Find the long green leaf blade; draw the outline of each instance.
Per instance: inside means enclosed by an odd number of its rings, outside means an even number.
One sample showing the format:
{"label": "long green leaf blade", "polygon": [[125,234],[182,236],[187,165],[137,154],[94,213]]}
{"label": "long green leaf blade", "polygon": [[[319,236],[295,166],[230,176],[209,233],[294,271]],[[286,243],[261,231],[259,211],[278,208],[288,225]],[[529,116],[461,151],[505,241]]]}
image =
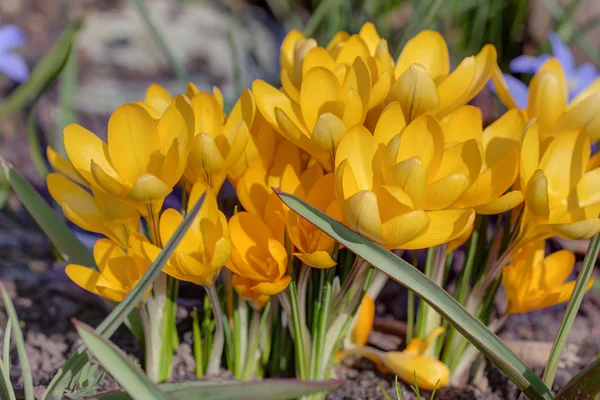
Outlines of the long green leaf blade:
{"label": "long green leaf blade", "polygon": [[463,335],[514,382],[517,387],[532,399],[553,399],[552,394],[537,375],[496,336],[482,323],[463,308],[457,301],[418,270],[391,252],[372,242],[298,198],[292,195],[284,193],[278,193],[282,200],[286,204],[296,212],[375,267],[379,269],[422,298],[441,315],[458,331]]}
{"label": "long green leaf blade", "polygon": [[0,293],[7,313],[11,323],[12,333],[17,351],[22,376],[25,395],[25,400],[34,400],[33,381],[22,332],[19,325],[19,320],[16,311],[8,293],[2,283],[0,283]]}
{"label": "long green leaf blade", "polygon": [[18,87],[4,102],[0,104],[0,120],[23,108],[28,103],[37,101],[37,99],[57,77],[64,65],[68,57],[75,35],[81,24],[81,20],[73,20],[67,27],[53,46],[42,60],[40,61],[32,72],[29,80]]}
{"label": "long green leaf blade", "polygon": [[[331,390],[340,386],[341,382],[333,380],[323,381],[303,381],[291,379],[269,379],[261,381],[242,382],[238,381],[224,381],[220,382],[210,381],[198,381],[173,384],[164,384],[157,386],[162,390],[167,393],[175,400],[226,400],[233,399],[256,400],[278,400],[299,398],[306,395]],[[130,396],[123,392],[112,392],[95,396],[88,400],[131,400]]]}
{"label": "long green leaf blade", "polygon": [[592,399],[596,394],[600,393],[600,358],[596,358],[568,382],[559,392],[556,397],[556,400],[575,400]]}
{"label": "long green leaf blade", "polygon": [[88,266],[95,267],[95,263],[91,252],[84,246],[70,229],[64,221],[59,218],[53,210],[31,185],[11,166],[4,164],[4,170],[7,180],[25,207],[56,248],[68,262]]}
{"label": "long green leaf blade", "polygon": [[92,354],[132,397],[135,400],[169,400],[169,397],[163,392],[136,366],[129,361],[124,353],[117,347],[106,339],[97,334],[91,327],[79,322],[75,322],[76,329],[83,342]]}
{"label": "long green leaf blade", "polygon": [[[204,201],[205,195],[203,195],[186,216],[184,220],[164,247],[160,254],[136,285],[122,302],[118,304],[101,324],[96,329],[96,333],[108,339],[113,334],[128,315],[142,299],[147,289],[154,281],[158,277],[166,263],[170,258],[179,243],[197,215]],[[89,361],[90,357],[86,351],[86,347],[82,344],[66,363],[58,372],[50,383],[43,398],[45,400],[58,400],[62,399],[63,392],[72,378]]]}

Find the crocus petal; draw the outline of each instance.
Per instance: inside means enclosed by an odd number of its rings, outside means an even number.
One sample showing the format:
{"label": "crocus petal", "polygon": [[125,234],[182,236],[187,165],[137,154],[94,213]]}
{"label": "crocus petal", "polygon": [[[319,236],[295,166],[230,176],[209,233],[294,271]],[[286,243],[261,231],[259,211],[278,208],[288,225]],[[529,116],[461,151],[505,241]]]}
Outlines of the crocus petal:
{"label": "crocus petal", "polygon": [[561,78],[552,72],[542,70],[533,77],[529,87],[529,94],[527,111],[530,118],[537,117],[543,131],[552,130],[565,110],[567,102],[567,98],[565,90],[566,82],[561,82]]}
{"label": "crocus petal", "polygon": [[73,165],[84,178],[88,182],[94,182],[91,172],[91,162],[94,161],[98,166],[112,177],[116,177],[118,175],[108,160],[108,148],[106,144],[93,133],[79,125],[75,124],[69,124],[64,131],[64,142],[66,151]]}
{"label": "crocus petal", "polygon": [[376,197],[375,193],[367,190],[363,190],[346,199],[342,206],[345,215],[351,227],[364,236],[372,239],[376,241],[380,241],[382,236],[382,224]]}
{"label": "crocus petal", "polygon": [[[159,226],[160,228],[160,235],[162,243],[166,244],[171,237],[175,232],[183,221],[183,217],[179,212],[174,209],[167,209],[161,214]],[[194,233],[194,229],[189,229],[181,240],[176,250],[183,253],[192,253],[198,250],[199,245],[197,244],[198,240],[197,236]]]}
{"label": "crocus petal", "polygon": [[71,162],[60,155],[49,146],[48,145],[46,152],[47,157],[50,164],[56,171],[82,186],[88,186],[88,184],[75,168]]}
{"label": "crocus petal", "polygon": [[429,30],[424,30],[408,41],[404,47],[397,61],[394,73],[397,79],[413,64],[421,64],[427,71],[432,78],[436,81],[448,75],[450,67],[448,48],[444,39],[440,33]]}
{"label": "crocus petal", "polygon": [[272,296],[278,294],[287,288],[291,280],[291,276],[287,275],[280,279],[273,282],[262,282],[255,285],[251,288],[252,292],[258,293],[262,295]]}
{"label": "crocus petal", "polygon": [[[498,65],[495,65],[492,71],[491,79],[492,87],[495,92],[498,96],[501,101],[508,109],[517,108],[521,109],[526,107],[527,96],[524,97],[524,101],[518,104],[514,100],[512,95],[513,91],[509,89],[507,82],[508,75],[503,75]],[[519,81],[515,78],[512,78],[516,81],[520,82],[522,88],[524,87],[525,92],[527,92],[527,86],[523,83]]]}
{"label": "crocus petal", "polygon": [[400,103],[394,101],[386,106],[382,112],[377,122],[373,135],[377,143],[380,143],[386,145],[392,137],[401,132],[406,125],[406,124]]}
{"label": "crocus petal", "polygon": [[26,62],[24,58],[19,54],[11,52],[0,52],[0,72],[6,75],[14,80],[18,82],[22,82],[26,81],[29,77],[29,70]]}
{"label": "crocus petal", "polygon": [[424,113],[434,110],[439,106],[439,99],[434,80],[425,67],[419,64],[412,64],[407,70],[400,75],[390,89],[389,98],[392,101],[398,101],[403,111],[404,117],[408,123]]}
{"label": "crocus petal", "polygon": [[475,212],[471,209],[463,210],[451,210],[431,211],[426,214],[430,218],[430,222],[424,233],[417,238],[409,242],[402,245],[401,248],[406,249],[418,249],[431,247],[448,242],[460,236],[465,230],[469,229],[475,218]]}
{"label": "crocus petal", "polygon": [[383,223],[383,244],[388,248],[404,248],[404,246],[407,242],[411,242],[425,233],[429,226],[431,221],[427,213],[422,210],[417,210],[398,215]]}
{"label": "crocus petal", "polygon": [[336,63],[340,64],[344,64],[344,63],[352,65],[357,57],[368,58],[370,55],[369,48],[363,39],[358,35],[352,35],[344,43],[336,57]]}
{"label": "crocus petal", "polygon": [[444,134],[444,139],[446,143],[455,141],[458,142],[462,142],[471,139],[482,141],[483,119],[482,114],[480,109],[473,106],[467,105],[459,108],[442,121],[441,124]]}
{"label": "crocus petal", "polygon": [[549,35],[549,39],[554,57],[556,57],[565,70],[570,74],[575,71],[575,62],[573,54],[567,45],[563,42],[561,40],[559,36],[556,32],[552,31]]}
{"label": "crocus petal", "polygon": [[362,189],[370,189],[372,185],[373,177],[372,160],[376,150],[377,146],[370,132],[360,124],[349,129],[343,136],[339,143],[335,157],[336,167],[345,159],[352,167],[358,186]]}
{"label": "crocus petal", "polygon": [[154,83],[150,85],[146,90],[144,102],[148,104],[158,112],[159,116],[164,112],[171,103],[172,99],[172,95],[162,86],[158,84]]}
{"label": "crocus petal", "polygon": [[522,55],[517,57],[510,61],[509,66],[510,71],[514,73],[520,73],[535,74],[549,57],[549,55],[542,55],[538,57],[531,56],[527,55]]}
{"label": "crocus petal", "polygon": [[336,263],[331,257],[330,252],[320,250],[312,253],[294,253],[294,257],[295,256],[308,266],[316,268],[323,269],[330,268],[336,265]]}
{"label": "crocus petal", "polygon": [[334,114],[330,113],[325,113],[320,115],[314,128],[312,138],[313,143],[320,149],[331,154],[331,163],[333,164],[335,157],[335,151],[342,137],[349,127],[338,117]]}
{"label": "crocus petal", "polygon": [[547,256],[543,261],[543,271],[544,269],[543,278],[544,284],[546,289],[552,289],[564,283],[565,281],[570,275],[575,265],[575,255],[571,252],[567,250],[561,250]]}
{"label": "crocus petal", "polygon": [[314,47],[307,52],[302,64],[302,75],[304,78],[310,70],[315,67],[323,67],[330,70],[333,70],[335,62],[327,50],[321,47]]}
{"label": "crocus petal", "polygon": [[367,45],[371,54],[374,54],[377,47],[381,39],[374,24],[371,22],[365,22],[362,26],[359,32],[359,35],[364,41]]}
{"label": "crocus petal", "polygon": [[468,189],[470,185],[469,178],[464,174],[457,173],[459,174],[452,174],[438,180],[428,185],[427,190],[427,195],[425,199],[424,208],[431,210],[441,210],[450,206]]}
{"label": "crocus petal", "polygon": [[157,124],[157,131],[161,146],[161,151],[164,155],[169,149],[175,139],[180,141],[183,149],[186,149],[186,154],[190,142],[194,134],[194,113],[191,105],[188,99],[184,95],[179,95],[168,105]]}
{"label": "crocus petal", "polygon": [[255,100],[249,89],[244,89],[244,90],[232,108],[227,118],[224,128],[225,135],[229,136],[232,131],[239,128],[238,125],[240,121],[244,121],[247,127],[252,127],[257,112],[256,107]]}
{"label": "crocus petal", "polygon": [[533,175],[529,181],[525,193],[525,197],[527,206],[535,216],[542,217],[548,217],[550,212],[549,208],[548,185],[548,181],[543,171],[538,169]]}
{"label": "crocus petal", "polygon": [[246,211],[261,216],[264,214],[264,209],[266,206],[267,200],[271,192],[271,188],[265,183],[266,172],[259,166],[253,168],[249,168],[242,176],[238,182],[237,189],[237,196],[241,204]]}
{"label": "crocus petal", "polygon": [[280,49],[280,64],[283,69],[289,69],[293,68],[294,62],[294,54],[296,47],[298,41],[307,39],[302,33],[296,29],[291,29],[293,30],[289,31],[283,40]]}
{"label": "crocus petal", "polygon": [[341,87],[339,82],[333,73],[328,69],[321,67],[316,67],[311,69],[303,79],[300,95],[300,104],[302,108],[302,114],[308,130],[312,132],[319,116],[324,113],[331,112],[337,115],[341,115],[343,104],[341,101]]}
{"label": "crocus petal", "polygon": [[257,106],[261,113],[270,124],[278,130],[278,125],[275,114],[275,108],[281,109],[302,132],[305,132],[304,124],[300,122],[302,113],[299,105],[291,101],[291,99],[274,87],[261,80],[255,80],[252,85],[252,90]]}
{"label": "crocus petal", "polygon": [[191,99],[191,105],[192,105],[195,118],[194,134],[206,133],[215,138],[221,130],[224,119],[223,111],[216,98],[212,94],[205,92],[200,92]]}
{"label": "crocus petal", "polygon": [[0,27],[0,52],[4,52],[21,46],[25,43],[26,37],[24,33],[17,25],[11,24],[7,24]]}
{"label": "crocus petal", "polygon": [[566,239],[577,240],[589,239],[600,230],[600,219],[596,218],[589,219],[578,222],[566,224],[553,224],[549,226],[552,232],[557,235]]}
{"label": "crocus petal", "polygon": [[594,143],[600,139],[600,115],[598,112],[598,103],[600,100],[600,92],[596,92],[586,97],[575,104],[570,106],[567,111],[563,114],[558,127],[559,130],[571,129],[575,128],[584,129]]}
{"label": "crocus petal", "polygon": [[385,366],[404,381],[408,383],[416,381],[419,388],[427,390],[438,389],[447,386],[450,376],[450,370],[444,363],[436,359],[428,358],[420,356],[414,357],[405,356],[402,352],[386,352],[383,361]]}
{"label": "crocus petal", "polygon": [[375,313],[375,301],[366,293],[361,302],[354,327],[352,331],[352,341],[359,346],[367,345],[368,337],[373,328]]}
{"label": "crocus petal", "polygon": [[474,207],[476,214],[491,215],[499,214],[514,208],[523,202],[524,198],[522,191],[512,191],[507,193],[488,203],[477,206]]}
{"label": "crocus petal", "polygon": [[145,174],[140,175],[133,186],[127,194],[128,198],[135,203],[150,204],[158,201],[162,201],[172,190],[172,188],[168,186],[158,178],[151,174],[143,173]]}
{"label": "crocus petal", "polygon": [[122,178],[132,184],[143,174],[148,172],[153,158],[153,154],[160,149],[160,143],[155,122],[145,109],[135,104],[124,104],[116,109],[111,116],[108,125],[108,151],[113,166]]}
{"label": "crocus petal", "polygon": [[95,294],[100,295],[96,287],[100,274],[96,271],[89,267],[74,264],[70,264],[65,267],[65,272],[67,275],[75,284],[88,291]]}

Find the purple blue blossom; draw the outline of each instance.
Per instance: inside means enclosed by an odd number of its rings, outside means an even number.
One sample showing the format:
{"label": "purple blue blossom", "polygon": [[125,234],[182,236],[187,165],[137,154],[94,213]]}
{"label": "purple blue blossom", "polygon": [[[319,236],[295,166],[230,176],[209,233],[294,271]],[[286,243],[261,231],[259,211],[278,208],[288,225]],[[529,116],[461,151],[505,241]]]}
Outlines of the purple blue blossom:
{"label": "purple blue blossom", "polygon": [[17,48],[25,43],[25,35],[20,28],[13,24],[9,24],[0,26],[0,72],[6,75],[17,82],[23,82],[29,78],[29,69],[26,62],[22,56],[14,51]]}
{"label": "purple blue blossom", "polygon": [[[549,33],[549,39],[552,49],[552,54],[543,54],[537,57],[525,55],[518,56],[510,62],[509,67],[510,71],[514,73],[520,73],[535,74],[548,59],[555,57],[560,63],[563,68],[568,83],[569,97],[569,102],[573,98],[600,76],[599,71],[590,63],[585,63],[576,68],[574,57],[572,52],[566,44],[562,42],[556,32]],[[525,108],[527,105],[528,93],[528,88],[526,84],[511,75],[504,74],[505,81],[512,96],[519,108]]]}

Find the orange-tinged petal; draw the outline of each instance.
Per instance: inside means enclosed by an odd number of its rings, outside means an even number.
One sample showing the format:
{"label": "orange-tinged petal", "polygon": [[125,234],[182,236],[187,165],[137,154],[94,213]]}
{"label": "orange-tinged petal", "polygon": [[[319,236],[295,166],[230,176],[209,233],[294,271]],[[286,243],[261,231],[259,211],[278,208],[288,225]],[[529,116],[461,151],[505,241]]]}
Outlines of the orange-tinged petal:
{"label": "orange-tinged petal", "polygon": [[154,153],[159,151],[161,146],[155,122],[145,109],[135,104],[124,104],[116,109],[111,116],[108,125],[108,151],[112,165],[122,179],[134,185],[140,175],[147,173],[152,164]]}
{"label": "orange-tinged petal", "polygon": [[123,257],[127,255],[124,250],[112,241],[108,239],[101,238],[96,241],[93,248],[93,256],[96,263],[100,272],[103,272],[108,264],[109,260],[118,257]]}
{"label": "orange-tinged petal", "polygon": [[401,352],[387,352],[382,360],[385,366],[389,369],[401,379],[407,383],[414,383],[416,378],[416,383],[420,389],[429,390],[444,388],[448,383],[450,375],[450,370],[444,363],[436,359],[421,356],[413,357],[405,355]]}
{"label": "orange-tinged petal", "polygon": [[431,76],[436,81],[448,75],[450,67],[450,62],[448,50],[445,40],[440,33],[429,30],[424,30],[408,41],[404,47],[397,61],[395,69],[395,75],[398,79],[412,64],[421,64]]}
{"label": "orange-tinged petal", "polygon": [[543,261],[542,267],[544,271],[542,276],[545,289],[551,290],[564,283],[565,281],[570,275],[575,265],[575,255],[571,252],[567,250],[561,250],[548,255]]}
{"label": "orange-tinged petal", "polygon": [[76,284],[82,288],[90,292],[95,294],[100,295],[96,287],[97,282],[100,277],[99,273],[91,268],[79,265],[74,264],[70,264],[65,267],[65,272],[70,279]]}
{"label": "orange-tinged petal", "polygon": [[157,126],[157,130],[161,145],[161,150],[163,154],[167,153],[173,142],[176,139],[180,141],[183,149],[188,149],[191,140],[194,134],[194,115],[193,110],[189,101],[185,96],[179,94],[167,108],[158,122]]}
{"label": "orange-tinged petal", "polygon": [[91,171],[91,162],[93,161],[113,177],[117,175],[112,165],[110,164],[108,154],[108,146],[99,138],[95,134],[79,125],[75,124],[69,124],[64,131],[64,142],[66,151],[73,165],[87,182],[93,182]]}
{"label": "orange-tinged petal", "polygon": [[411,64],[407,70],[400,75],[390,89],[388,99],[392,101],[398,101],[403,111],[404,119],[409,123],[424,113],[433,111],[437,108],[440,102],[434,80],[425,67],[419,64]]}
{"label": "orange-tinged petal", "polygon": [[336,263],[331,257],[330,252],[319,250],[312,253],[293,253],[295,256],[308,266],[315,268],[323,269],[330,268],[336,265]]}
{"label": "orange-tinged petal", "polygon": [[407,243],[402,244],[401,249],[417,249],[426,248],[442,244],[450,241],[460,236],[474,223],[475,213],[472,209],[466,209],[464,210],[452,210],[430,211],[426,215],[430,218],[430,222],[424,233],[415,239]]}
{"label": "orange-tinged petal", "polygon": [[352,333],[352,340],[356,345],[361,346],[366,345],[369,335],[373,328],[375,313],[375,301],[366,293],[361,302],[360,308],[359,308],[355,324]]}
{"label": "orange-tinged petal", "polygon": [[264,210],[266,206],[267,200],[271,192],[271,188],[265,183],[266,173],[260,166],[255,166],[257,167],[250,168],[244,173],[238,182],[237,189],[237,196],[241,204],[246,211],[261,216],[264,214]]}
{"label": "orange-tinged petal", "polygon": [[252,292],[257,293],[263,295],[272,296],[278,294],[287,288],[287,287],[291,281],[291,276],[288,275],[283,277],[280,279],[273,282],[262,282],[255,285],[251,288]]}
{"label": "orange-tinged petal", "polygon": [[[255,257],[263,260],[268,249],[268,241],[273,238],[273,234],[259,216],[245,212],[240,212],[232,216],[229,222],[229,227],[230,237],[235,248],[244,262],[249,266],[251,257]],[[244,275],[249,277],[246,270]],[[261,278],[252,278],[256,280]]]}

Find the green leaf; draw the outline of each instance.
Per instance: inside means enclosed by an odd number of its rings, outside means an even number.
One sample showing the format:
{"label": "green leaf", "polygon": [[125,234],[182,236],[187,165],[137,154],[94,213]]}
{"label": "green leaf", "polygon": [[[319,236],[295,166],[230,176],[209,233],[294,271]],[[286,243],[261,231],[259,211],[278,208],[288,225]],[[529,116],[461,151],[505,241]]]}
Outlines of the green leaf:
{"label": "green leaf", "polygon": [[592,399],[596,394],[600,393],[600,358],[596,358],[569,381],[559,392],[556,397],[556,400],[575,400]]}
{"label": "green leaf", "polygon": [[[260,381],[198,381],[173,384],[163,384],[158,386],[163,392],[167,393],[175,400],[226,400],[233,399],[256,400],[278,400],[299,398],[306,395],[331,390],[340,386],[341,382],[333,380],[323,381],[303,381],[291,379],[267,379]],[[129,400],[133,398],[122,392],[112,392],[91,397],[87,400]]]}
{"label": "green leaf", "polygon": [[[142,300],[147,289],[154,281],[158,277],[166,263],[170,258],[179,243],[197,215],[204,201],[205,195],[203,195],[186,216],[184,220],[164,247],[160,254],[145,273],[138,283],[131,291],[123,301],[117,305],[102,323],[96,328],[96,332],[105,338],[109,338],[123,322],[126,316],[135,309],[136,305]],[[86,346],[82,345],[77,350],[66,363],[57,373],[50,383],[42,400],[58,400],[62,399],[63,392],[71,380],[84,366],[88,362],[90,358],[86,350]]]}
{"label": "green leaf", "polygon": [[501,370],[522,391],[531,399],[553,399],[551,392],[534,372],[480,321],[469,313],[451,296],[414,267],[391,252],[372,242],[298,198],[289,194],[278,192],[283,202],[296,212],[375,267],[379,269],[422,298],[464,336]]}
{"label": "green leaf", "polygon": [[0,120],[20,110],[31,102],[35,102],[39,97],[56,78],[63,67],[68,57],[75,35],[81,24],[81,20],[73,20],[66,28],[53,46],[42,60],[37,64],[28,81],[20,85],[0,106]]}
{"label": "green leaf", "polygon": [[5,368],[1,362],[0,365],[0,399],[16,400],[16,398],[9,375],[9,372],[5,370]]}
{"label": "green leaf", "polygon": [[106,339],[97,334],[91,327],[79,322],[75,322],[76,329],[83,342],[92,354],[129,394],[136,400],[169,400],[169,397],[156,386],[143,372],[143,371],[129,361],[126,355],[117,347]]}
{"label": "green leaf", "polygon": [[4,170],[7,180],[25,207],[56,248],[68,262],[93,267],[95,268],[95,263],[91,253],[79,240],[63,220],[58,217],[54,211],[38,193],[12,166],[4,165]]}
{"label": "green leaf", "polygon": [[[25,400],[34,400],[33,383],[30,367],[26,351],[22,332],[19,325],[19,320],[16,311],[8,293],[2,283],[0,283],[0,293],[11,324],[12,331],[20,365],[25,395]],[[10,371],[6,371],[7,375]]]}

